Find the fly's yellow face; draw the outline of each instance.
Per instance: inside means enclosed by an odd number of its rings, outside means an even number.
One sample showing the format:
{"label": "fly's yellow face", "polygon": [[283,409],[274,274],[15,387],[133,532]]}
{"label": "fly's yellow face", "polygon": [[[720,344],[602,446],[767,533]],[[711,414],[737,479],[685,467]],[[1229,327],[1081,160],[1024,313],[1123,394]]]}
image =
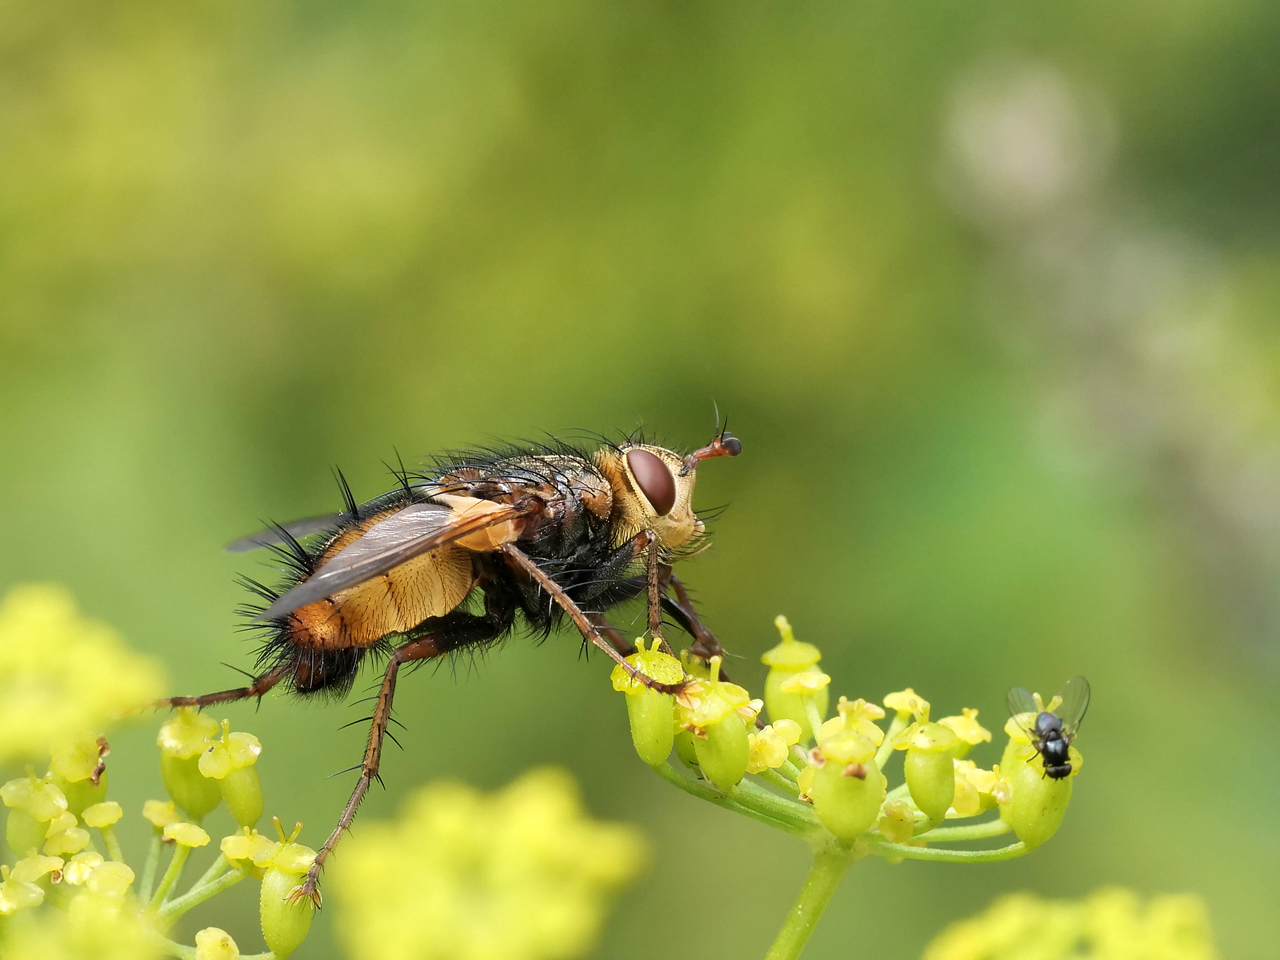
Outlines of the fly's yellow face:
{"label": "fly's yellow face", "polygon": [[602,450],[596,455],[596,463],[609,482],[613,492],[613,512],[617,543],[621,544],[646,529],[654,530],[661,548],[671,550],[684,546],[703,532],[704,526],[692,511],[692,498],[696,477],[692,464],[671,450],[646,444],[624,444],[619,447]]}

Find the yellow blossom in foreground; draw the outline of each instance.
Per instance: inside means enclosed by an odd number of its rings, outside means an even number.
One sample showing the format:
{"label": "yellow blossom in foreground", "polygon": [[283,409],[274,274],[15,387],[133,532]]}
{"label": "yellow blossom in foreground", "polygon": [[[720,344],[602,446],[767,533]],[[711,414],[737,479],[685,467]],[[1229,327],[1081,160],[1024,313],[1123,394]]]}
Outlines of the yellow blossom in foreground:
{"label": "yellow blossom in foreground", "polygon": [[55,585],[27,585],[12,589],[0,603],[0,764],[61,751],[69,745],[95,738],[111,721],[161,695],[164,686],[162,672],[152,660],[130,652],[111,628],[81,616],[67,590]]}
{"label": "yellow blossom in foreground", "polygon": [[144,803],[143,810],[143,816],[148,820],[158,829],[162,829],[170,824],[181,822],[183,818],[172,801],[149,800]]}
{"label": "yellow blossom in foreground", "polygon": [[756,732],[749,732],[749,757],[747,769],[750,773],[761,773],[765,770],[781,766],[788,758],[790,747],[799,741],[801,731],[799,725],[793,721],[784,718]]}
{"label": "yellow blossom in foreground", "polygon": [[25,911],[9,919],[4,946],[4,960],[158,960],[160,954],[152,935],[144,929],[135,912],[125,908],[120,897],[88,892],[73,896],[66,911],[49,909]]}
{"label": "yellow blossom in foreground", "polygon": [[163,829],[163,835],[165,839],[172,840],[183,846],[192,848],[204,846],[210,842],[210,835],[196,824],[184,822],[167,824]]}
{"label": "yellow blossom in foreground", "polygon": [[1209,921],[1203,902],[1191,894],[1158,896],[1143,904],[1134,892],[1118,888],[1103,888],[1082,901],[1044,900],[1026,893],[1014,894],[997,899],[985,912],[947,927],[926,949],[921,960],[1002,960],[1013,957],[1033,957],[1043,960],[1218,960],[1220,956],[1213,944]]}
{"label": "yellow blossom in foreground", "polygon": [[334,862],[329,886],[340,903],[339,930],[352,960],[550,960],[582,956],[595,944],[611,893],[634,877],[644,860],[644,843],[631,827],[592,821],[585,815],[573,780],[562,770],[543,768],[527,773],[497,793],[486,795],[458,783],[437,783],[418,791],[397,821],[369,824],[346,841],[342,856]]}
{"label": "yellow blossom in foreground", "polygon": [[233,938],[225,931],[216,927],[208,927],[197,932],[195,936],[195,960],[236,960],[240,955],[239,949]]}
{"label": "yellow blossom in foreground", "polygon": [[909,687],[902,691],[894,692],[886,695],[883,702],[886,709],[891,710],[902,716],[910,714],[914,715],[918,721],[928,719],[931,704],[922,697],[915,693],[914,689]]}

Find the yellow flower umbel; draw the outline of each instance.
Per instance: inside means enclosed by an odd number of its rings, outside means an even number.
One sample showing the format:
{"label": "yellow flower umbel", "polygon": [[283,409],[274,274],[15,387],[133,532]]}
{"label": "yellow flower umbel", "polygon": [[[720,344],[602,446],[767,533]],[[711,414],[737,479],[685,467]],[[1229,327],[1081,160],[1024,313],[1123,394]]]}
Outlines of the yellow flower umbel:
{"label": "yellow flower umbel", "polygon": [[351,837],[333,866],[329,885],[340,906],[339,931],[353,960],[547,960],[582,956],[595,943],[611,893],[634,876],[644,860],[644,846],[630,827],[595,822],[584,816],[574,783],[563,770],[543,769],[529,772],[496,794],[486,795],[457,783],[437,783],[421,789],[410,801],[399,821],[369,824]]}
{"label": "yellow flower umbel", "polygon": [[1189,895],[1159,895],[1144,904],[1132,891],[1105,887],[1081,901],[1042,899],[1024,892],[1001,897],[980,915],[948,926],[926,949],[921,960],[1003,960],[1010,957],[1034,956],[1038,960],[1218,960],[1220,955],[1214,946],[1206,908],[1200,898]]}
{"label": "yellow flower umbel", "polygon": [[93,741],[116,718],[157,698],[163,687],[163,676],[154,661],[129,651],[109,627],[81,616],[66,589],[51,585],[29,585],[13,588],[0,603],[0,764],[43,757],[85,740]]}

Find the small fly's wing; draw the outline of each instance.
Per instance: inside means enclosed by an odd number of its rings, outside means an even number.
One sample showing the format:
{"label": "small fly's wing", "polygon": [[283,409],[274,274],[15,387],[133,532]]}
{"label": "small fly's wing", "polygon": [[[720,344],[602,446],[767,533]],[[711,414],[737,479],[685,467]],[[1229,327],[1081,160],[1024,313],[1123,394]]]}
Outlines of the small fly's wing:
{"label": "small fly's wing", "polygon": [[302,607],[386,572],[415,557],[489,527],[516,519],[532,511],[529,505],[519,503],[461,518],[451,507],[436,503],[422,502],[409,505],[369,528],[361,537],[344,548],[312,575],[283,594],[254,619],[266,621],[283,617]]}
{"label": "small fly's wing", "polygon": [[1089,683],[1084,676],[1075,676],[1065,683],[1059,694],[1063,702],[1055,712],[1062,721],[1064,735],[1069,739],[1074,736],[1087,710],[1091,694]]}
{"label": "small fly's wing", "polygon": [[284,524],[271,527],[254,534],[238,539],[225,547],[228,552],[239,553],[283,543],[289,538],[297,539],[323,531],[337,524],[341,516],[337,513],[328,513],[300,519]]}
{"label": "small fly's wing", "polygon": [[[1014,687],[1009,689],[1007,696],[1007,704],[1011,715],[1030,739],[1035,740],[1034,725],[1038,710],[1034,697],[1030,691],[1020,687]],[[1030,714],[1032,718],[1030,727],[1017,718],[1025,714]]]}

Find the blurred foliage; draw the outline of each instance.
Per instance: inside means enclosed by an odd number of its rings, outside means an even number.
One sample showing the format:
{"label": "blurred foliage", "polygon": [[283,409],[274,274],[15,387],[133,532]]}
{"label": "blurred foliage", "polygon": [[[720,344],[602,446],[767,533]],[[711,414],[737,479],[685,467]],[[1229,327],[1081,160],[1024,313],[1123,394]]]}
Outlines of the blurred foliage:
{"label": "blurred foliage", "polygon": [[[1103,882],[1200,893],[1217,921],[1224,954],[1245,960],[1277,954],[1276,826],[1256,814],[1280,788],[1273,733],[1280,651],[1280,487],[1276,139],[1280,134],[1280,7],[1250,2],[915,7],[899,4],[553,3],[187,3],[0,0],[0,501],[5,509],[0,585],[40,577],[68,582],[88,612],[168,664],[178,693],[230,686],[251,658],[233,613],[255,561],[219,549],[259,523],[333,508],[331,465],[340,464],[361,496],[390,485],[381,462],[495,438],[649,426],[675,445],[705,442],[718,403],[746,452],[701,471],[698,505],[732,504],[686,576],[752,689],[779,609],[825,650],[824,668],[874,692],[915,684],[950,703],[981,689],[983,717],[998,716],[1009,684],[1049,689],[1077,672],[1094,682],[1089,779],[1056,839],[1018,864],[966,871],[874,865],[841,892],[810,947],[812,957],[838,956],[853,936],[871,953],[916,956],[933,932],[1013,886],[1072,897]],[[655,843],[653,880],[604,933],[609,957],[649,956],[652,917],[680,910],[718,919],[681,928],[689,953],[755,955],[769,940],[807,865],[790,843],[668,791],[635,759],[603,663],[580,663],[576,639],[558,636],[539,649],[518,638],[489,660],[403,678],[397,709],[410,731],[363,816],[385,815],[422,782],[446,775],[493,787],[534,763],[567,764],[583,783],[589,808],[644,825]],[[350,783],[325,777],[360,757],[359,708],[269,700],[253,729],[286,749],[262,779],[317,831],[333,822]],[[116,761],[150,765],[143,732],[112,743]],[[1247,845],[1176,843],[1248,822]],[[252,943],[256,909],[246,893],[232,937]],[[323,914],[310,955],[336,956]]]}

